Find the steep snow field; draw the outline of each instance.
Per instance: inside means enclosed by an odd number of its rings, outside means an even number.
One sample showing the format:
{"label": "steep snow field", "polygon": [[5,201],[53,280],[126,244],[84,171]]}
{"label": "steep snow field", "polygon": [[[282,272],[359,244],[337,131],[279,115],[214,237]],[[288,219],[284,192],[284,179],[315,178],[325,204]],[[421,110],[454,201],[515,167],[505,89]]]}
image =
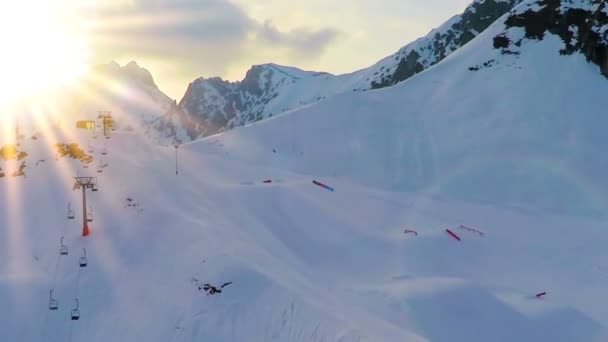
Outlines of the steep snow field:
{"label": "steep snow field", "polygon": [[[50,128],[21,142],[22,160],[0,160],[0,223],[0,341],[473,341],[608,341],[608,307],[604,298],[608,282],[608,194],[606,145],[607,80],[580,55],[560,56],[561,41],[550,34],[541,41],[523,40],[514,55],[492,47],[494,37],[503,34],[516,42],[524,33],[499,22],[441,63],[395,87],[376,91],[341,95],[307,108],[183,146],[178,149],[179,175],[175,174],[175,149],[158,147],[136,133],[115,132],[109,140],[64,128],[62,132]],[[93,215],[90,237],[81,237],[80,191],[72,191],[73,175],[98,176],[99,191],[87,194]],[[86,151],[91,142],[94,160],[86,170],[80,161],[56,155],[53,143],[77,143]],[[220,294],[208,295],[198,287],[206,283],[216,286],[229,282]],[[69,320],[76,296],[79,300],[80,321]],[[82,268],[77,264],[83,247],[87,249],[88,267]],[[66,256],[59,256],[61,235],[71,252]],[[48,311],[50,289],[60,308]],[[311,183],[314,179],[336,188],[333,193]],[[68,201],[76,212],[76,220],[66,219]],[[25,160],[24,175],[12,177]],[[0,137],[0,148],[11,140],[5,135]],[[460,242],[447,233],[446,228],[459,236]],[[460,229],[461,224],[484,233]],[[108,165],[97,174],[98,163]]]}
{"label": "steep snow field", "polygon": [[[605,216],[608,205],[608,158],[605,153],[608,122],[606,115],[608,83],[595,64],[587,63],[582,55],[560,56],[561,41],[550,34],[541,42],[523,41],[520,55],[504,55],[492,46],[492,38],[503,31],[503,25],[495,25],[467,46],[428,71],[400,85],[383,90],[337,96],[318,105],[241,129],[236,133],[228,132],[223,140],[227,146],[248,146],[238,150],[238,158],[253,163],[271,161],[256,151],[258,147],[276,147],[285,153],[283,164],[296,172],[349,179],[355,182],[389,190],[422,191],[438,196],[511,206],[525,210],[530,208],[588,215]],[[488,62],[493,66],[474,71],[469,69]],[[508,34],[517,36],[520,29],[511,29]]]}
{"label": "steep snow field", "polygon": [[[280,152],[264,151],[276,165],[261,166],[240,161],[232,155],[248,146],[224,146],[221,138],[183,146],[179,152],[180,175],[174,175],[174,151],[153,147],[133,134],[117,134],[107,142],[106,167],[101,175],[66,158],[55,159],[40,140],[24,142],[21,148],[31,153],[27,160],[46,159],[44,163],[26,168],[26,177],[4,178],[0,184],[2,191],[3,238],[0,253],[0,300],[3,341],[204,341],[542,341],[600,341],[608,320],[608,311],[601,300],[608,278],[605,222],[575,217],[524,214],[491,206],[435,199],[422,195],[386,192],[329,177],[319,179],[337,188],[334,193],[313,185],[311,177],[286,171]],[[98,175],[99,192],[88,192],[94,217],[89,238],[81,237],[80,191],[71,191],[73,174]],[[192,278],[215,285],[232,282],[222,293],[207,297]],[[75,297],[79,297],[81,320],[71,321],[69,317]],[[49,289],[60,304],[57,312],[47,310]],[[88,267],[77,267],[82,248],[87,248]],[[71,252],[66,256],[58,256],[61,235]],[[484,236],[456,228],[460,223],[484,231]],[[71,200],[77,219],[66,219],[67,202]],[[444,231],[450,227],[463,241],[456,241]],[[418,236],[403,233],[404,229],[417,230]],[[540,300],[533,296],[542,291],[548,294]],[[268,177],[274,183],[262,184]],[[75,141],[77,137],[58,139]]]}

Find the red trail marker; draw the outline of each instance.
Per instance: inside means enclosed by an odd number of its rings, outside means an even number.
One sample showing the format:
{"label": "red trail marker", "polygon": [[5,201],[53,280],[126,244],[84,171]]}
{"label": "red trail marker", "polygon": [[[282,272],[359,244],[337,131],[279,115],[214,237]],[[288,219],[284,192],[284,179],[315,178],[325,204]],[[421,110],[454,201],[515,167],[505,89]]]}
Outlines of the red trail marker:
{"label": "red trail marker", "polygon": [[476,229],[471,228],[463,225],[459,225],[458,227],[459,229],[475,233],[482,237],[486,236],[484,235],[486,234]]}
{"label": "red trail marker", "polygon": [[459,237],[449,229],[446,229],[446,232],[449,234],[455,239],[459,241],[461,241],[461,238]]}
{"label": "red trail marker", "polygon": [[320,187],[324,188],[329,191],[334,192],[334,188],[322,183],[315,180],[313,180],[313,184],[314,184]]}

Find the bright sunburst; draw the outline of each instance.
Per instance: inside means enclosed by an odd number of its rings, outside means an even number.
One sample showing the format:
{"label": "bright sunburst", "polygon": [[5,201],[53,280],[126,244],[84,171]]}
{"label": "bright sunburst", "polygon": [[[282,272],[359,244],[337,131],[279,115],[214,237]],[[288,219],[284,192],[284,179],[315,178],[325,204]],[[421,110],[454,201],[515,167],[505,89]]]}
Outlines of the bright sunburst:
{"label": "bright sunburst", "polygon": [[78,30],[77,26],[66,10],[70,7],[69,1],[61,1],[62,7],[58,1],[46,0],[26,0],[20,1],[3,2],[0,6],[0,41],[2,45],[2,51],[0,55],[0,104],[5,103],[68,83],[87,71],[88,50],[85,37]]}

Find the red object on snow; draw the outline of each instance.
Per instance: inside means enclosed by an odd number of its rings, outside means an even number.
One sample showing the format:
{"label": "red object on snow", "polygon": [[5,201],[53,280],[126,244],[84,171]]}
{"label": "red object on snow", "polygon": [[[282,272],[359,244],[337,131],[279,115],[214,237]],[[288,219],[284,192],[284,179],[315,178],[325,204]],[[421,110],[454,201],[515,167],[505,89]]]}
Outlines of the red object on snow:
{"label": "red object on snow", "polygon": [[485,236],[485,233],[482,232],[476,229],[471,228],[463,225],[459,225],[458,227],[459,229],[468,231],[473,232],[483,237]]}
{"label": "red object on snow", "polygon": [[417,236],[419,234],[415,231],[413,230],[409,230],[407,229],[403,232],[406,234],[413,234]]}
{"label": "red object on snow", "polygon": [[314,184],[320,187],[327,189],[329,191],[333,192],[334,190],[334,188],[322,183],[315,180],[313,180],[313,184]]}
{"label": "red object on snow", "polygon": [[266,180],[264,181],[262,182],[264,183],[272,183],[272,180]]}
{"label": "red object on snow", "polygon": [[541,298],[547,294],[546,292],[542,292],[537,294],[536,295],[537,298]]}
{"label": "red object on snow", "polygon": [[90,231],[88,225],[86,225],[83,227],[83,231],[82,236],[85,237],[89,235],[90,235]]}
{"label": "red object on snow", "polygon": [[446,232],[452,236],[454,238],[459,241],[461,241],[460,237],[459,237],[449,229],[446,229]]}

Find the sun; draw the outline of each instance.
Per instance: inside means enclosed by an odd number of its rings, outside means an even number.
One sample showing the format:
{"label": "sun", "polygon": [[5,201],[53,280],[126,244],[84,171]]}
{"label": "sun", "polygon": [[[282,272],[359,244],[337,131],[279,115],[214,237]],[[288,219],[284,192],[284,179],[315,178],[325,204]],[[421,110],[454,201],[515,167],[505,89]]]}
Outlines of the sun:
{"label": "sun", "polygon": [[69,8],[69,1],[61,1],[64,6],[60,6],[60,1],[44,0],[23,0],[19,1],[3,2],[0,6],[0,41],[2,45],[0,52],[0,104],[4,104],[26,97],[34,96],[40,92],[67,84],[87,72],[88,61],[88,50],[86,38],[78,29],[75,19],[69,15],[65,8]]}

